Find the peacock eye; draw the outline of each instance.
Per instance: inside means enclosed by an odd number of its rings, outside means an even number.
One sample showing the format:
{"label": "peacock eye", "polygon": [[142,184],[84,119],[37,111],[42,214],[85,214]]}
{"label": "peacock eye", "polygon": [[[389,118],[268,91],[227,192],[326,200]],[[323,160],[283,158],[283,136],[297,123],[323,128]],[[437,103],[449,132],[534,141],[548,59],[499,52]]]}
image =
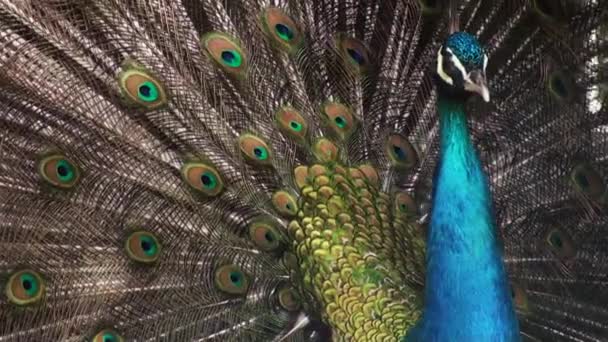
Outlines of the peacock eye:
{"label": "peacock eye", "polygon": [[296,311],[300,309],[301,305],[301,299],[299,295],[295,289],[287,287],[284,287],[277,292],[278,296],[279,303],[282,308],[290,312]]}
{"label": "peacock eye", "polygon": [[223,182],[218,172],[212,167],[204,163],[190,162],[183,165],[181,172],[183,178],[189,186],[207,196],[217,196],[223,189]]}
{"label": "peacock eye", "polygon": [[417,153],[413,147],[406,138],[398,134],[394,134],[388,137],[386,147],[386,151],[388,156],[392,163],[396,168],[403,169],[409,169],[416,165],[418,158]]}
{"label": "peacock eye", "polygon": [[234,38],[224,33],[218,32],[210,32],[202,36],[201,40],[204,51],[218,64],[227,72],[238,77],[244,77],[247,69],[247,61],[245,53],[243,49]]}
{"label": "peacock eye", "polygon": [[347,37],[343,35],[339,35],[337,38],[338,46],[342,53],[344,57],[349,63],[348,63],[352,68],[352,70],[359,72],[363,72],[367,70],[367,66],[369,62],[369,54],[367,49],[363,43],[355,38]]}
{"label": "peacock eye", "polygon": [[274,226],[268,222],[264,221],[258,221],[251,224],[249,230],[250,239],[261,249],[265,251],[272,251],[277,249],[280,245],[280,236],[278,232]]}
{"label": "peacock eye", "polygon": [[397,215],[412,215],[416,213],[416,206],[415,202],[412,197],[408,194],[404,192],[399,192],[395,194],[395,207]]}
{"label": "peacock eye", "polygon": [[352,113],[349,108],[339,103],[335,102],[326,102],[323,107],[323,114],[328,118],[335,133],[342,139],[344,139],[351,135],[354,130],[355,122]]}
{"label": "peacock eye", "polygon": [[248,278],[240,268],[234,265],[225,265],[218,268],[215,273],[215,283],[219,290],[226,293],[236,295],[241,295],[246,294],[248,290],[249,284]]}
{"label": "peacock eye", "polygon": [[164,106],[167,102],[165,90],[159,81],[149,73],[142,68],[137,66],[132,62],[126,62],[123,67],[123,71],[119,74],[119,83],[121,91],[126,101],[133,105],[150,110]]}
{"label": "peacock eye", "polygon": [[32,304],[41,300],[45,291],[44,281],[38,273],[30,270],[21,270],[11,275],[6,286],[5,294],[7,294],[9,301],[16,305],[25,305]]}
{"label": "peacock eye", "polygon": [[302,41],[303,41],[301,33],[294,21],[280,9],[276,8],[268,8],[263,13],[262,18],[263,26],[268,37],[271,38],[274,45],[283,50],[290,53],[297,51],[301,45]]}
{"label": "peacock eye", "polygon": [[79,178],[80,172],[73,162],[72,162],[63,155],[58,154],[54,155],[48,156],[40,160],[38,164],[38,169],[39,173],[44,180],[55,187],[64,188],[70,188],[75,185]]}
{"label": "peacock eye", "polygon": [[126,244],[126,250],[129,257],[136,262],[145,263],[152,263],[158,260],[161,250],[161,246],[156,237],[151,233],[143,231],[133,232],[127,239]]}
{"label": "peacock eye", "polygon": [[221,58],[224,63],[229,66],[235,68],[239,67],[242,63],[242,59],[240,53],[234,50],[223,50],[221,53]]}
{"label": "peacock eye", "polygon": [[279,109],[276,113],[275,118],[278,126],[284,134],[301,143],[304,142],[307,132],[308,126],[306,122],[299,112],[293,108],[288,106],[284,106]]}
{"label": "peacock eye", "polygon": [[599,200],[606,191],[606,186],[601,176],[590,164],[583,163],[575,166],[570,173],[570,180],[573,187],[580,193],[594,200]]}
{"label": "peacock eye", "polygon": [[118,333],[110,329],[105,329],[100,331],[96,334],[95,335],[92,340],[94,342],[122,342],[125,340]]}
{"label": "peacock eye", "polygon": [[560,229],[551,229],[545,237],[545,240],[550,249],[561,259],[570,259],[576,255],[576,250],[572,241],[569,235]]}
{"label": "peacock eye", "polygon": [[272,161],[271,154],[268,145],[261,139],[251,134],[244,134],[239,137],[239,146],[241,151],[247,160],[253,163],[263,165],[271,165]]}
{"label": "peacock eye", "polygon": [[272,199],[272,203],[276,211],[281,215],[288,218],[293,217],[297,214],[298,210],[298,206],[296,200],[292,195],[285,191],[278,191],[273,194]]}
{"label": "peacock eye", "polygon": [[556,100],[565,102],[573,99],[575,94],[575,82],[572,78],[567,72],[563,71],[555,71],[550,74],[548,80],[548,88],[550,93]]}
{"label": "peacock eye", "polygon": [[275,30],[278,36],[282,39],[286,41],[289,41],[293,39],[294,35],[290,28],[284,24],[279,23],[275,25]]}

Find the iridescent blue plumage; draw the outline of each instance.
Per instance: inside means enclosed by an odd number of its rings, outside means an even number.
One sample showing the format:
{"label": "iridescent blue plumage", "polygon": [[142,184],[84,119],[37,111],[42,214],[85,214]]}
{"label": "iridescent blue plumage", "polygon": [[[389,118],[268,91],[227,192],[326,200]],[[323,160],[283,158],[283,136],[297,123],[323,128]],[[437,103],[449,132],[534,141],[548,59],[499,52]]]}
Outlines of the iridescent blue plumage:
{"label": "iridescent blue plumage", "polygon": [[444,45],[451,50],[465,66],[469,65],[471,66],[482,67],[484,54],[483,49],[475,37],[465,32],[457,32],[449,36]]}
{"label": "iridescent blue plumage", "polygon": [[[501,247],[496,237],[496,227],[488,183],[476,151],[469,136],[464,105],[468,93],[454,91],[448,96],[439,88],[438,110],[440,118],[441,150],[434,183],[431,217],[427,241],[427,267],[423,318],[417,327],[409,336],[410,340],[423,341],[519,341],[518,321],[513,308],[508,282],[502,259]],[[483,50],[472,36],[464,33],[451,35],[445,44],[467,69],[481,69],[483,65]]]}

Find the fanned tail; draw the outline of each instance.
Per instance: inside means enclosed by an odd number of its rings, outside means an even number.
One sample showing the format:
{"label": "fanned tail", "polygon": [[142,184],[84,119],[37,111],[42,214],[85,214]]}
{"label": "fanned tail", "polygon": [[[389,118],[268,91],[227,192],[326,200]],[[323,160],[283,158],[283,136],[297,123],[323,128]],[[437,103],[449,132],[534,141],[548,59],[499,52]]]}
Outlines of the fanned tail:
{"label": "fanned tail", "polygon": [[[140,1],[6,0],[0,2],[0,281],[0,339],[32,341],[128,340],[293,341],[362,338],[357,313],[386,324],[374,326],[376,336],[412,325],[419,314],[424,275],[423,229],[428,221],[432,176],[438,153],[438,126],[432,76],[437,50],[450,28],[447,1],[180,1]],[[606,107],[590,96],[597,85],[606,83],[606,41],[596,28],[608,18],[608,7],[604,1],[503,1],[464,1],[456,7],[462,29],[477,35],[488,47],[492,104],[469,103],[471,131],[490,179],[523,337],[531,341],[554,340],[598,341],[608,336],[607,235],[608,124]],[[329,248],[317,240],[321,235],[334,248],[359,239],[352,249]],[[329,251],[338,255],[326,263],[313,258]],[[324,175],[340,200],[331,200]]]}

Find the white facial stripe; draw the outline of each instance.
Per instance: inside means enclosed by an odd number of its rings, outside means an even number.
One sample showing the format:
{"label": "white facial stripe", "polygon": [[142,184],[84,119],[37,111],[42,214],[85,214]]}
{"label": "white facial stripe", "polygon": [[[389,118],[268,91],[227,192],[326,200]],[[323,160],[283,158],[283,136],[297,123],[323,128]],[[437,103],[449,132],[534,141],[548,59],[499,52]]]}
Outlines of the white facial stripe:
{"label": "white facial stripe", "polygon": [[468,74],[465,68],[460,61],[453,53],[448,47],[447,50],[450,54],[451,56],[451,60],[457,69],[461,72],[463,79],[466,83],[467,81],[470,82],[470,79]]}
{"label": "white facial stripe", "polygon": [[437,72],[442,79],[447,83],[451,85],[453,85],[453,80],[443,69],[443,57],[440,49],[438,52],[437,63]]}
{"label": "white facial stripe", "polygon": [[484,54],[483,69],[485,75],[486,71],[486,70],[488,62],[488,56],[485,54]]}

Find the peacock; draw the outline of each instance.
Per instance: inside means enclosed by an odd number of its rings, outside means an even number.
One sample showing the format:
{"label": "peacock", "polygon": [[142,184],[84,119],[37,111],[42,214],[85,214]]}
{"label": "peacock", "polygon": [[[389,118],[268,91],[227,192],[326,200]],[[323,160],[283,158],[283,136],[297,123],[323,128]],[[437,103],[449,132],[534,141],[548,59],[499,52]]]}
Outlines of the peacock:
{"label": "peacock", "polygon": [[229,0],[0,0],[0,341],[498,341],[608,341],[608,2],[603,0]]}

